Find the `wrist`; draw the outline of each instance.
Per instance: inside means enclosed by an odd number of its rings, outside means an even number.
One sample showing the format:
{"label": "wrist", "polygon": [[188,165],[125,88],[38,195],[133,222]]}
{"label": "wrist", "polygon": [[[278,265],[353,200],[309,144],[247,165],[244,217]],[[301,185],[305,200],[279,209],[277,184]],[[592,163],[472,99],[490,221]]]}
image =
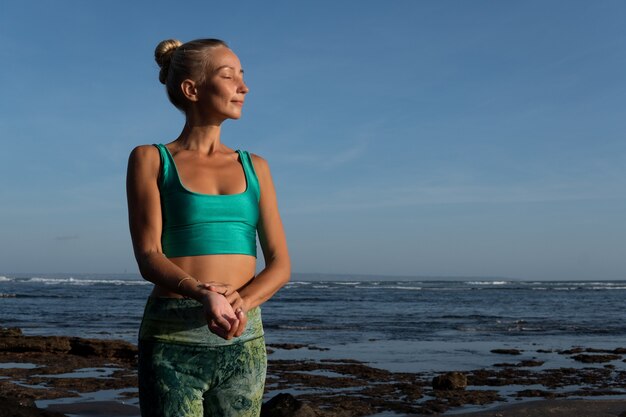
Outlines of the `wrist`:
{"label": "wrist", "polygon": [[197,279],[190,276],[187,276],[180,279],[178,283],[177,289],[179,294],[186,298],[196,299],[194,300],[200,301],[204,298],[206,290],[201,287],[199,282]]}
{"label": "wrist", "polygon": [[255,307],[254,306],[249,298],[244,296],[241,296],[242,304],[241,309],[242,307],[243,312],[246,313],[251,309]]}

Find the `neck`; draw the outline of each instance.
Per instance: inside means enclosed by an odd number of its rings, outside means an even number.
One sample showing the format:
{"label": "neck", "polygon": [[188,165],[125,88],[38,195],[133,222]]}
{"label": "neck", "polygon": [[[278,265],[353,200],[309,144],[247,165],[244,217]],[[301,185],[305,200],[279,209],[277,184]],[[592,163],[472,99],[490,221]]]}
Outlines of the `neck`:
{"label": "neck", "polygon": [[221,144],[220,139],[221,123],[210,123],[204,122],[200,123],[189,118],[188,117],[183,129],[177,140],[180,146],[184,149],[194,151],[206,155],[214,153],[220,150]]}

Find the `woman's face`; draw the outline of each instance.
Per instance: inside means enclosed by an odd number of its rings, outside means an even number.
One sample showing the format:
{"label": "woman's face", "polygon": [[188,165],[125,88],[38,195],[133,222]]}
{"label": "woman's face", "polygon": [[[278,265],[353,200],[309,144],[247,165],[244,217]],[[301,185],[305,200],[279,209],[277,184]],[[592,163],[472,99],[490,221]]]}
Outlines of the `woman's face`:
{"label": "woman's face", "polygon": [[211,66],[207,75],[206,83],[198,89],[198,103],[201,107],[200,111],[207,114],[207,116],[224,120],[228,118],[233,119],[240,119],[245,96],[249,90],[243,80],[243,71],[239,59],[229,48],[223,47],[216,47],[211,54]]}

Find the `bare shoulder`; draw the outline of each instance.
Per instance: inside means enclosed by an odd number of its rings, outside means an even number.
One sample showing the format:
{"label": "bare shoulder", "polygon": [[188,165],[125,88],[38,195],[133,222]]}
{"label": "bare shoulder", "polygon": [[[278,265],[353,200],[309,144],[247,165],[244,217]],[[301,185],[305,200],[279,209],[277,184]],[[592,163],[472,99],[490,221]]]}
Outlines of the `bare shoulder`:
{"label": "bare shoulder", "polygon": [[250,153],[253,165],[256,172],[259,177],[267,178],[270,174],[269,165],[266,159],[256,154]]}
{"label": "bare shoulder", "polygon": [[128,183],[135,183],[139,186],[158,178],[161,167],[161,161],[158,149],[152,145],[141,145],[135,147],[131,152],[129,157],[127,171],[127,179]]}
{"label": "bare shoulder", "polygon": [[158,170],[160,163],[160,157],[158,149],[152,145],[139,145],[134,148],[131,152],[129,158],[129,166],[134,167],[141,167],[145,169],[155,168]]}
{"label": "bare shoulder", "polygon": [[160,159],[158,150],[155,146],[151,145],[139,145],[134,148],[131,152],[129,158],[130,160],[138,162],[147,162],[155,160],[158,161]]}

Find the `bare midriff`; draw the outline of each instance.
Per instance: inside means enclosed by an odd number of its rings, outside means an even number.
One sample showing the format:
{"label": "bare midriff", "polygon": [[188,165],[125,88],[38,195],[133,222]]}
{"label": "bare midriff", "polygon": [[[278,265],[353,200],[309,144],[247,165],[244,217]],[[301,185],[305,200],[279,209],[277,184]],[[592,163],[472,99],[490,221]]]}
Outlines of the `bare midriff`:
{"label": "bare midriff", "polygon": [[[169,260],[181,268],[190,276],[203,283],[220,283],[229,285],[238,290],[244,286],[255,276],[256,266],[256,259],[254,256],[238,254],[218,254],[216,255],[188,256],[184,257],[169,258]],[[151,294],[152,296],[157,297],[182,298],[181,295],[155,284]]]}

